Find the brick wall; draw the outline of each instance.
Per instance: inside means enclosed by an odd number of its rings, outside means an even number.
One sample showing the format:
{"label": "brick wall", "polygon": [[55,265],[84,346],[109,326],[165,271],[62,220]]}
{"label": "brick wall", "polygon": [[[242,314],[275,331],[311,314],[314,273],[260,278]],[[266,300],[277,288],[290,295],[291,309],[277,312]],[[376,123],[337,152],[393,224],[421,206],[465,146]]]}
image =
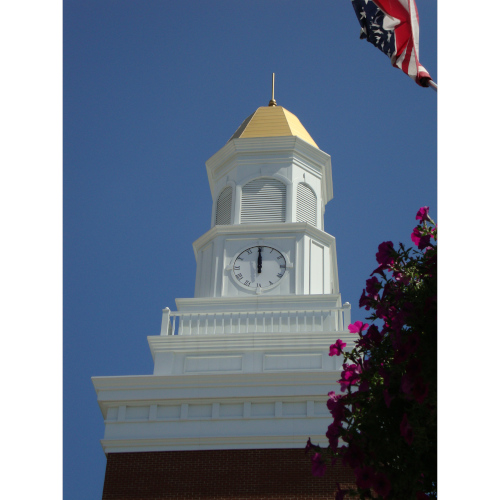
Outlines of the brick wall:
{"label": "brick wall", "polygon": [[108,454],[103,494],[103,500],[127,500],[131,499],[164,500],[257,500],[261,499],[280,500],[333,500],[336,489],[335,484],[338,480],[343,488],[353,484],[350,469],[341,466],[329,467],[325,476],[320,478],[312,476],[310,458],[305,456],[303,449],[258,449],[256,450],[230,450],[112,453]]}

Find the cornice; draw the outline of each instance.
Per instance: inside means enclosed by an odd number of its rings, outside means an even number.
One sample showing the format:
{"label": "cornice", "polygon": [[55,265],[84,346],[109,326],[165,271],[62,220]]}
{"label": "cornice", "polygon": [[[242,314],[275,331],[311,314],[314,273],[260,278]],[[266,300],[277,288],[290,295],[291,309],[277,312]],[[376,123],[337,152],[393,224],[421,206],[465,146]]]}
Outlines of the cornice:
{"label": "cornice", "polygon": [[[340,300],[340,293],[334,294],[292,295],[248,296],[214,297],[176,298],[176,304],[179,311],[196,312],[197,307],[205,308],[210,307],[219,309],[224,306],[227,312],[236,311],[249,311],[249,306],[258,311],[273,311],[280,307],[290,307],[290,310],[296,309],[305,310],[312,310],[318,307],[325,308],[329,305],[334,307]],[[243,309],[236,309],[240,304]]]}
{"label": "cornice", "polygon": [[229,387],[253,387],[276,386],[291,386],[296,387],[299,380],[301,386],[313,386],[324,384],[335,385],[334,381],[340,372],[336,371],[326,371],[304,372],[293,372],[239,373],[233,373],[229,376],[225,373],[220,374],[164,375],[111,376],[91,378],[95,389],[98,394],[103,391],[173,389],[195,389]]}
{"label": "cornice", "polygon": [[314,434],[310,435],[302,434],[295,434],[287,436],[271,436],[267,435],[259,436],[240,436],[228,437],[224,436],[210,437],[178,438],[148,439],[118,439],[114,440],[108,439],[102,439],[101,444],[105,453],[135,452],[146,451],[172,451],[195,450],[240,449],[265,449],[304,448],[307,440],[310,436],[312,442],[325,446],[328,444],[324,434]]}
{"label": "cornice", "polygon": [[331,235],[305,222],[292,222],[290,223],[277,223],[255,224],[237,224],[231,225],[215,226],[193,242],[193,248],[196,256],[198,251],[217,236],[224,235],[250,235],[254,233],[261,235],[305,234],[314,238],[325,245],[330,246],[334,244],[335,238]]}
{"label": "cornice", "polygon": [[244,334],[171,336],[149,336],[148,340],[153,357],[160,352],[184,352],[201,351],[205,353],[216,352],[221,354],[236,351],[245,352],[266,350],[266,352],[275,351],[281,352],[285,351],[292,352],[296,351],[305,352],[318,349],[327,351],[329,346],[334,342],[333,337],[347,341],[349,347],[353,346],[355,336],[348,331],[342,332],[312,332],[290,333],[266,333]]}

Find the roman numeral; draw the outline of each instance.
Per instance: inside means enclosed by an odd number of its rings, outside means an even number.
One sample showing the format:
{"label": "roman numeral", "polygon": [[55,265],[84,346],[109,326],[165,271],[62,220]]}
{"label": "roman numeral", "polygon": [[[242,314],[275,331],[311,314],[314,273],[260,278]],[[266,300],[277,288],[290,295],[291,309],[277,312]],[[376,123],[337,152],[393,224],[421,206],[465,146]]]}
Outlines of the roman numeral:
{"label": "roman numeral", "polygon": [[237,257],[236,260],[240,260],[243,261],[243,258],[239,257]]}
{"label": "roman numeral", "polygon": [[234,270],[240,270],[240,266],[234,266]]}
{"label": "roman numeral", "polygon": [[273,282],[269,281],[269,284],[272,285],[273,285]]}
{"label": "roman numeral", "polygon": [[286,267],[286,265],[285,264],[281,264],[280,267],[281,268],[285,269]]}
{"label": "roman numeral", "polygon": [[257,283],[257,288],[261,288],[261,284],[259,283]]}
{"label": "roman numeral", "polygon": [[244,276],[240,273],[236,275],[236,277],[240,282],[241,280],[243,277]]}
{"label": "roman numeral", "polygon": [[244,284],[247,286],[251,285],[250,284],[250,283],[247,279]]}
{"label": "roman numeral", "polygon": [[278,276],[276,277],[280,278],[284,275],[280,273],[276,275]]}
{"label": "roman numeral", "polygon": [[251,249],[247,249],[249,250],[246,250],[247,254],[252,254],[252,250]]}
{"label": "roman numeral", "polygon": [[278,258],[277,256],[277,260],[282,259],[284,260],[284,258],[281,254]]}

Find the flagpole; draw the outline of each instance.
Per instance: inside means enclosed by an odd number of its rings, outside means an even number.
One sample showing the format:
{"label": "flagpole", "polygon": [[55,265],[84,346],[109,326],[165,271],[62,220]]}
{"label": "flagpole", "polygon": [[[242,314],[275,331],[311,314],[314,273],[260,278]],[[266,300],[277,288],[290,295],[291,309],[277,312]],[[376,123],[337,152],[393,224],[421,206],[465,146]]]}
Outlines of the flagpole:
{"label": "flagpole", "polygon": [[429,87],[431,87],[436,93],[438,88],[437,85],[434,81],[430,80],[428,82]]}

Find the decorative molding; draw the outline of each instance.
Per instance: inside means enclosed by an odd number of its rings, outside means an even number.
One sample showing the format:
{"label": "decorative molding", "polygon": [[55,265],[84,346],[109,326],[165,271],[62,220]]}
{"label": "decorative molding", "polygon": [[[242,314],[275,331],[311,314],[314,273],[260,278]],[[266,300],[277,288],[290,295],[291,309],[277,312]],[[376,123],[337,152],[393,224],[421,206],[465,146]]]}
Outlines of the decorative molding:
{"label": "decorative molding", "polygon": [[152,451],[212,450],[223,449],[271,449],[294,448],[304,448],[308,438],[310,437],[312,442],[326,447],[328,444],[324,434],[314,434],[310,435],[302,434],[287,436],[270,436],[266,435],[256,436],[221,437],[169,438],[147,439],[118,439],[114,440],[102,439],[101,444],[105,453]]}

